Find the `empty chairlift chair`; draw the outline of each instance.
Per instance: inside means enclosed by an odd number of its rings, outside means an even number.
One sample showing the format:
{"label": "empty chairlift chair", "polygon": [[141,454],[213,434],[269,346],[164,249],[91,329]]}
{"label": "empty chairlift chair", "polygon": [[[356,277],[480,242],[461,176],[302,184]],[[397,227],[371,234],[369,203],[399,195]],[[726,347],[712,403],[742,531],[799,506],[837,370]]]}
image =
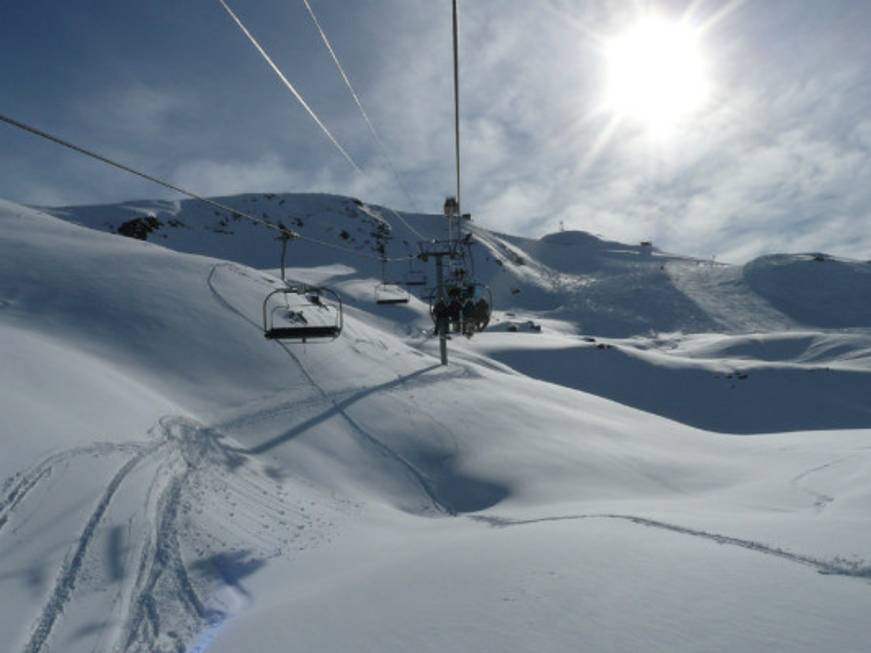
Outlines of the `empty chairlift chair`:
{"label": "empty chairlift chair", "polygon": [[375,302],[379,305],[397,305],[409,303],[409,294],[398,284],[385,282],[375,287]]}
{"label": "empty chairlift chair", "polygon": [[328,342],[338,338],[343,328],[343,309],[341,300],[335,292],[325,287],[302,286],[288,287],[273,290],[265,299],[263,305],[263,325],[264,335],[267,339],[285,342]]}

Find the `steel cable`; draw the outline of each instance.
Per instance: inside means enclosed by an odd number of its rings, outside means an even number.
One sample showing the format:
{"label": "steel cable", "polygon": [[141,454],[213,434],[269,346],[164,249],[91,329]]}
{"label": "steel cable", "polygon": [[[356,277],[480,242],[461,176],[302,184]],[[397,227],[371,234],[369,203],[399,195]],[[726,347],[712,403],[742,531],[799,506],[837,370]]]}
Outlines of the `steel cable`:
{"label": "steel cable", "polygon": [[[231,215],[241,217],[283,234],[289,234],[292,238],[347,252],[354,255],[381,261],[382,257],[354,250],[340,245],[303,235],[288,228],[231,207],[188,190],[108,158],[84,147],[80,146],[32,126],[0,113],[0,121],[47,140],[81,154],[191,198],[227,212]],[[405,256],[385,259],[389,261],[404,261],[413,260],[416,256]],[[289,215],[289,217],[295,218],[299,216]]]}

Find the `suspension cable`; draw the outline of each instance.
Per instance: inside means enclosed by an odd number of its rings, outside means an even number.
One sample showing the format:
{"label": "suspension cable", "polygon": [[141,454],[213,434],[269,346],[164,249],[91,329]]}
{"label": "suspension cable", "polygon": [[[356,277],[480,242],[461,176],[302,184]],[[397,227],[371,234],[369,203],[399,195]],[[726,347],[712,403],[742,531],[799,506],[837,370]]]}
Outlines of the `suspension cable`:
{"label": "suspension cable", "polygon": [[[255,47],[283,83],[287,87],[342,155],[359,174],[364,175],[363,171],[338,141],[272,59],[262,46],[246,27],[230,7],[225,0],[217,0]],[[361,105],[335,55],[328,41],[325,41],[351,91],[362,109]],[[393,213],[421,240],[427,240],[424,236],[410,225],[405,219],[394,210],[388,209]],[[319,29],[319,24],[309,6],[309,10]],[[367,124],[371,126],[371,122],[363,111]],[[391,162],[389,164],[392,170],[396,173]],[[324,39],[326,39],[326,35],[322,32]],[[400,183],[402,190],[406,192],[404,188]]]}
{"label": "suspension cable", "polygon": [[339,59],[327,35],[312,8],[309,0],[302,0],[314,24],[338,71],[350,93],[364,120],[372,137],[388,164],[397,184],[413,208],[417,211],[414,201],[404,186],[392,161],[385,145],[364,108],[361,101]]}
{"label": "suspension cable", "polygon": [[459,102],[459,77],[458,54],[458,29],[457,0],[453,0],[452,7],[453,43],[453,60],[454,94],[455,134],[456,183],[456,189],[457,211],[462,221],[460,155],[460,125]]}
{"label": "suspension cable", "polygon": [[334,136],[276,64],[265,50],[229,6],[225,0],[217,0],[226,11],[276,74],[283,83],[290,91],[321,129],[335,147],[357,172],[362,174],[362,170]]}
{"label": "suspension cable", "polygon": [[[81,154],[191,198],[227,212],[231,215],[241,217],[293,238],[334,249],[340,250],[358,256],[380,261],[382,257],[355,250],[333,243],[303,235],[288,228],[250,214],[205,197],[106,157],[84,147],[80,146],[0,113],[0,121]],[[404,261],[413,260],[417,256],[406,256],[386,259],[390,261]],[[287,215],[293,219],[299,216]]]}
{"label": "suspension cable", "polygon": [[[309,0],[302,0],[305,6],[345,85],[349,91],[373,139],[380,151],[401,191],[413,209],[418,212],[416,204],[403,184],[384,143],[378,133],[364,108],[362,103],[336,53],[326,33],[311,6]],[[425,236],[412,226],[396,211],[388,207],[389,211],[395,215],[401,222],[421,240],[426,240]]]}
{"label": "suspension cable", "polygon": [[288,234],[295,239],[300,235],[289,229],[277,226],[272,223],[225,205],[221,203],[186,190],[170,183],[134,169],[124,164],[117,162],[90,150],[70,142],[4,115],[0,114],[1,121],[40,137],[124,171],[142,178],[191,198],[228,212],[232,215],[237,215]]}

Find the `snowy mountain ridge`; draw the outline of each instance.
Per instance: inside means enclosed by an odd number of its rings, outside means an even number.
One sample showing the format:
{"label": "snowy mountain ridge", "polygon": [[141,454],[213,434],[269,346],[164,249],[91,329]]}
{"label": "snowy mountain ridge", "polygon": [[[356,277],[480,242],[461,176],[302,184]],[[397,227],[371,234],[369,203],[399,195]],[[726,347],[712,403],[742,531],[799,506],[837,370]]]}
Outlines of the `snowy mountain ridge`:
{"label": "snowy mountain ridge", "polygon": [[[492,232],[469,222],[475,243],[475,278],[491,287],[498,307],[536,311],[543,317],[567,321],[579,333],[617,337],[664,332],[748,332],[801,327],[844,328],[871,326],[871,305],[863,299],[871,294],[871,264],[817,253],[767,255],[740,267],[668,254],[647,245],[631,245],[603,240],[586,232],[572,231],[549,234],[536,240]],[[446,220],[440,215],[403,213],[365,204],[359,199],[329,195],[264,193],[215,198],[223,204],[351,251],[345,252],[298,241],[289,250],[289,265],[303,269],[338,264],[355,269],[360,276],[378,278],[381,274],[377,256],[404,257],[417,255],[418,234],[430,239],[447,238]],[[278,268],[279,248],[271,231],[250,221],[191,200],[174,201],[141,201],[110,205],[45,209],[51,214],[74,223],[109,232],[142,230],[142,237],[178,251],[217,257],[262,269]],[[390,280],[402,279],[403,265],[391,263],[385,271]],[[157,221],[150,232],[145,222],[149,217]]]}

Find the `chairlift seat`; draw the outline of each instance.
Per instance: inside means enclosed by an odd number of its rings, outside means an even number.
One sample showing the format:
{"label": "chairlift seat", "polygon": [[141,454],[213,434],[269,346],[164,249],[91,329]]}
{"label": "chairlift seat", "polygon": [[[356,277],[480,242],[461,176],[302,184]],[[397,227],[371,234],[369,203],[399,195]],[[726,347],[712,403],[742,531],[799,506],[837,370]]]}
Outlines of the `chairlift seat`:
{"label": "chairlift seat", "polygon": [[[291,287],[275,289],[267,295],[263,305],[263,332],[266,339],[270,340],[290,342],[322,342],[334,340],[340,336],[343,325],[343,313],[341,300],[335,292],[327,288],[307,286]],[[276,325],[273,321],[277,315],[281,317]]]}
{"label": "chairlift seat", "polygon": [[378,305],[397,305],[409,303],[410,298],[408,292],[403,289],[400,284],[391,282],[386,282],[376,286],[375,293],[375,303]]}
{"label": "chairlift seat", "polygon": [[424,286],[427,285],[427,279],[424,272],[412,270],[407,273],[404,281],[404,285],[414,287]]}
{"label": "chairlift seat", "polygon": [[264,334],[267,339],[272,340],[300,340],[304,341],[310,339],[337,338],[340,334],[340,327],[333,325],[305,325],[296,327],[278,327],[270,329]]}

